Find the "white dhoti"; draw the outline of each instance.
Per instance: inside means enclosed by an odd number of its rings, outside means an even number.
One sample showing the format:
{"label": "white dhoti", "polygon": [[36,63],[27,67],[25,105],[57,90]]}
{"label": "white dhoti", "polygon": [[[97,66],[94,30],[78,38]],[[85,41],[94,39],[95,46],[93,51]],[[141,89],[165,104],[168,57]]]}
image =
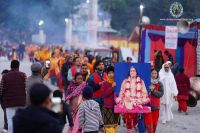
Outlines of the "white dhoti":
{"label": "white dhoti", "polygon": [[160,82],[163,84],[164,90],[164,94],[161,98],[160,115],[160,119],[162,123],[165,123],[171,121],[173,118],[172,110],[172,106],[174,101],[174,97],[176,97],[178,93],[176,82],[172,73],[170,69],[170,67],[168,71],[165,70],[165,67],[169,67],[167,63],[166,63],[164,64],[163,64],[162,68],[159,73],[160,78]]}
{"label": "white dhoti", "polygon": [[171,121],[173,118],[172,108],[172,104],[161,104],[160,109],[160,119],[162,123],[165,123]]}

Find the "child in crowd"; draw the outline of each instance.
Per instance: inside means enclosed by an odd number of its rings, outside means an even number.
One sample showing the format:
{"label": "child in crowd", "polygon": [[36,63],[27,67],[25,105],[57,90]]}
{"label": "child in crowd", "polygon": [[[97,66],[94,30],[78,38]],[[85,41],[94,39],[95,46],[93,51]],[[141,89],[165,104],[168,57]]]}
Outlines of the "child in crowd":
{"label": "child in crowd", "polygon": [[82,129],[84,133],[98,133],[100,131],[104,132],[104,125],[101,113],[99,104],[96,101],[92,100],[93,94],[93,90],[92,88],[88,86],[83,89],[82,94],[84,102],[81,105],[79,111],[79,118],[78,116],[79,124],[79,132],[82,132]]}

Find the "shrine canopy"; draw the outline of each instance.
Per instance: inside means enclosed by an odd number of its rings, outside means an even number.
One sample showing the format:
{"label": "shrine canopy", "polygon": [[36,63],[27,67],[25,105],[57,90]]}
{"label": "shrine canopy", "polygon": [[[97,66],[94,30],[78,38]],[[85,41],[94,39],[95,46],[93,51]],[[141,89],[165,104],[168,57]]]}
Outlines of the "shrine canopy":
{"label": "shrine canopy", "polygon": [[168,51],[172,54],[174,61],[175,62],[179,64],[179,66],[180,66],[184,67],[185,71],[185,72],[188,76],[192,76],[196,75],[197,65],[197,55],[196,51],[197,43],[197,28],[193,25],[191,25],[189,32],[185,34],[178,33],[178,38],[177,49],[166,49],[165,46],[165,31],[166,27],[165,26],[147,25],[146,25],[142,33],[142,41],[141,58],[142,62],[153,62],[154,60],[154,52],[155,50],[160,51],[158,50],[162,51],[163,55],[165,61],[167,61],[167,56],[164,55],[164,51]]}

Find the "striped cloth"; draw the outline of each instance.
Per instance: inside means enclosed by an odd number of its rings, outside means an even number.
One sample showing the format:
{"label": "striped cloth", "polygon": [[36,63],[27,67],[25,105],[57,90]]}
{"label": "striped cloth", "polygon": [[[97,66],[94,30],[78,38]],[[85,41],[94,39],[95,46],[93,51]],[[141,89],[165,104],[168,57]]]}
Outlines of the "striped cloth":
{"label": "striped cloth", "polygon": [[78,116],[79,124],[79,131],[81,128],[84,132],[99,131],[99,128],[103,126],[103,121],[99,105],[96,101],[92,100],[86,100],[88,101],[84,101],[81,105],[79,111],[79,118]]}

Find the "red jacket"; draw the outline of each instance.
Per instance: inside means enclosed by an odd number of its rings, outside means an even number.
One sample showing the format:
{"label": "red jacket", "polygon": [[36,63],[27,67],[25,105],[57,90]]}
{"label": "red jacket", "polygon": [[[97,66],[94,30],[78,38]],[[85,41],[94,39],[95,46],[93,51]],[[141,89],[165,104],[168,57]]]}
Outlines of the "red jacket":
{"label": "red jacket", "polygon": [[154,85],[154,89],[155,90],[151,91],[150,102],[152,110],[159,109],[160,109],[160,98],[163,96],[164,92],[163,86],[161,82],[156,83],[158,84],[152,84]]}
{"label": "red jacket", "polygon": [[[103,78],[102,79],[96,71],[94,74],[93,72],[94,82],[96,84],[98,84],[106,79],[106,73],[103,74]],[[99,89],[95,91],[93,97],[94,98],[101,98],[102,96],[102,94],[101,89]]]}
{"label": "red jacket", "polygon": [[114,89],[111,84],[106,81],[102,84],[101,89],[102,93],[103,91],[102,96],[104,100],[104,106],[105,108],[109,108],[113,109],[114,105]]}
{"label": "red jacket", "polygon": [[74,66],[71,67],[72,77],[76,77],[75,76],[77,72],[76,67]]}

